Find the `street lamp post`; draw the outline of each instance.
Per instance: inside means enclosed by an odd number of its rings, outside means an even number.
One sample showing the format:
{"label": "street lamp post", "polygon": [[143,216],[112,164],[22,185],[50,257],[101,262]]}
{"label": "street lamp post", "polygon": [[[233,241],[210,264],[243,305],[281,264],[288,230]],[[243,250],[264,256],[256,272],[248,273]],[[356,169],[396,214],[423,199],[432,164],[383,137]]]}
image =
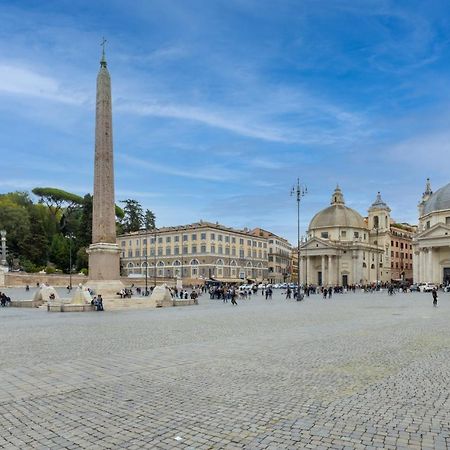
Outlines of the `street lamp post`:
{"label": "street lamp post", "polygon": [[1,257],[0,266],[7,266],[7,260],[6,255],[7,251],[6,242],[6,230],[2,230],[0,231],[1,245],[1,251],[2,255]]}
{"label": "street lamp post", "polygon": [[300,202],[302,197],[307,194],[307,187],[303,184],[301,184],[298,177],[297,181],[297,185],[292,188],[291,192],[291,196],[296,196],[297,206],[297,298],[300,299]]}
{"label": "street lamp post", "polygon": [[[308,275],[307,254],[307,248],[305,245],[305,258],[304,262],[305,272],[305,278],[304,282],[306,286],[308,278],[307,275]],[[301,243],[302,245],[307,243],[308,239],[308,235],[306,233],[301,239]]]}
{"label": "street lamp post", "polygon": [[379,288],[379,245],[378,241],[379,237],[379,230],[378,226],[376,226],[374,227],[376,234],[376,244],[377,248],[376,253],[376,290],[380,289]]}
{"label": "street lamp post", "polygon": [[72,244],[73,234],[68,234],[67,237],[69,241],[69,290],[72,290]]}
{"label": "street lamp post", "polygon": [[154,238],[154,287],[156,287],[156,269],[157,271],[156,264],[156,242],[157,230],[155,229],[153,234]]}
{"label": "street lamp post", "polygon": [[[184,268],[184,243],[183,238],[184,240],[184,235],[185,234],[181,233],[181,287],[183,287]],[[211,273],[209,273],[209,278],[211,278]]]}
{"label": "street lamp post", "polygon": [[145,265],[146,263],[145,270],[145,296],[148,296],[148,248],[146,244],[145,253]]}

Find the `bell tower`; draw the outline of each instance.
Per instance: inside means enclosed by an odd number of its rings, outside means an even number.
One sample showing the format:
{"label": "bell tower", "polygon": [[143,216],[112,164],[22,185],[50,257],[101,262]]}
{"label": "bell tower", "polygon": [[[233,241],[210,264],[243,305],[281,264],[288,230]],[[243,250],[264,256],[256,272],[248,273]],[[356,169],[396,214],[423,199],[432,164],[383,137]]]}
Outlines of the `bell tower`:
{"label": "bell tower", "polygon": [[431,188],[430,178],[426,178],[426,186],[425,190],[422,195],[422,198],[418,205],[419,217],[420,218],[423,214],[425,204],[431,196],[433,192]]}
{"label": "bell tower", "polygon": [[378,192],[375,200],[368,210],[368,226],[369,230],[377,230],[380,232],[384,232],[390,230],[390,214],[391,210],[387,204],[382,200],[381,194],[382,193]]}

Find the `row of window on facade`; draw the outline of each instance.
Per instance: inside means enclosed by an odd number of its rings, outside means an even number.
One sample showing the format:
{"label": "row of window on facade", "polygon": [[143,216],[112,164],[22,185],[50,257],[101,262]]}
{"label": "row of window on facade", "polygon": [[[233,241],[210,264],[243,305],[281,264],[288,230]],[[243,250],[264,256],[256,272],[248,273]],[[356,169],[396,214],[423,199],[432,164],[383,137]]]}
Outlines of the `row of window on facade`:
{"label": "row of window on facade", "polygon": [[[406,243],[400,242],[400,249],[408,249],[408,245],[410,250],[411,248],[412,250],[412,244],[408,244]],[[395,247],[399,248],[399,242],[397,241],[395,241]],[[394,247],[394,241],[391,241],[391,247]]]}
{"label": "row of window on facade", "polygon": [[[446,225],[450,225],[450,217],[445,217],[445,223]],[[431,222],[428,220],[426,223],[426,227],[428,230],[431,226]]]}
{"label": "row of window on facade", "polygon": [[291,260],[291,253],[288,258],[287,256],[285,257],[274,256],[269,254],[268,259],[269,262],[275,262],[281,264],[289,264]]}
{"label": "row of window on facade", "polygon": [[269,254],[273,254],[282,256],[290,258],[292,249],[288,251],[284,250],[278,250],[278,252],[275,248],[275,250],[271,247],[269,247],[268,252]]}
{"label": "row of window on facade", "polygon": [[[395,257],[398,258],[400,257],[401,259],[405,258],[406,259],[412,259],[412,254],[410,254],[402,252],[395,252]],[[391,257],[394,257],[394,251],[391,251]]]}
{"label": "row of window on facade", "polygon": [[255,268],[250,261],[244,268],[238,267],[236,261],[231,261],[230,266],[226,267],[223,260],[216,261],[216,266],[207,267],[201,266],[198,260],[194,259],[190,261],[190,267],[182,267],[181,262],[177,260],[172,263],[172,267],[168,266],[162,261],[158,261],[155,273],[155,267],[151,264],[144,263],[135,265],[130,261],[125,267],[128,273],[141,274],[146,273],[146,267],[148,276],[157,275],[162,277],[181,276],[190,276],[195,277],[200,276],[230,276],[234,278],[238,277],[242,278],[246,277],[261,277],[264,275],[262,263],[259,263]]}
{"label": "row of window on facade", "polygon": [[[321,237],[325,239],[328,239],[329,237],[329,233],[327,232],[321,232]],[[345,230],[341,230],[340,236],[344,238],[347,237],[347,231]],[[355,239],[359,239],[360,237],[360,233],[355,231],[353,234],[353,238]],[[365,232],[363,238],[365,241],[366,237],[366,233]]]}
{"label": "row of window on facade", "polygon": [[280,246],[282,246],[288,249],[292,248],[291,247],[289,243],[282,242],[277,240],[270,239],[269,242],[269,244],[274,244]]}
{"label": "row of window on facade", "polygon": [[[150,249],[149,255],[146,248],[142,249],[142,254],[140,249],[135,249],[134,254],[132,249],[128,249],[127,256],[128,258],[137,257],[135,258],[150,256],[175,256],[180,255],[180,247],[174,247],[173,254],[171,247],[166,247],[164,252],[162,247],[160,247],[155,254],[155,249]],[[246,256],[244,249],[239,249],[239,258],[246,258],[244,257],[252,258],[267,259],[267,251],[248,249]],[[226,255],[237,256],[236,248],[232,247],[233,248],[218,246],[217,250],[217,254],[222,255],[222,254]],[[198,254],[198,247],[192,244],[190,251],[188,247],[183,247],[182,249],[183,255],[192,254]],[[200,245],[200,253],[203,254],[207,253],[207,245]],[[215,245],[211,245],[209,254],[216,254],[216,249]],[[122,257],[125,257],[125,251],[122,252]]]}
{"label": "row of window on facade", "polygon": [[268,269],[269,273],[274,273],[283,274],[287,273],[287,269],[279,266],[273,267],[269,266]]}
{"label": "row of window on facade", "polygon": [[411,232],[400,232],[393,230],[391,232],[394,236],[402,238],[411,238],[411,237],[413,233]]}
{"label": "row of window on facade", "polygon": [[[408,264],[408,263],[398,265],[400,264],[397,262],[395,262],[395,268],[406,269],[413,269],[413,265],[412,263]],[[394,268],[394,262],[391,262],[391,268]]]}
{"label": "row of window on facade", "polygon": [[[158,244],[167,243],[171,243],[173,238],[174,243],[180,242],[180,238],[179,234],[174,236],[167,236],[164,238],[161,236],[157,237],[150,237],[149,242],[150,244],[154,244],[157,239]],[[236,244],[237,240],[236,237],[232,236],[217,234],[217,241],[222,242]],[[267,243],[259,241],[253,241],[249,239],[247,241],[247,245],[250,246],[262,248],[267,248]],[[182,237],[182,241],[185,242],[189,241],[189,235],[185,233]],[[207,233],[200,233],[200,240],[207,240]],[[214,241],[216,238],[216,233],[210,233],[210,239]],[[196,241],[198,236],[197,234],[190,235],[192,241]],[[242,237],[239,240],[239,245],[244,245],[245,241]],[[147,245],[147,238],[142,238],[142,245]],[[136,245],[139,246],[141,242],[140,239],[136,239]],[[122,247],[126,246],[126,242],[124,239],[121,243]],[[129,240],[129,246],[132,246],[132,240]]]}
{"label": "row of window on facade", "polygon": [[[182,266],[182,262],[180,260],[176,260],[171,263],[166,263],[163,261],[159,260],[156,264],[157,267],[174,266]],[[145,262],[140,263],[127,262],[127,267],[143,267],[141,268],[149,267],[149,268],[155,265],[151,262]],[[249,268],[254,267],[263,268],[263,264],[261,262],[254,265],[250,260],[244,265]],[[198,259],[193,259],[189,261],[189,265],[196,266],[201,264]],[[224,259],[218,259],[215,263],[216,266],[224,266],[225,264]],[[229,262],[229,266],[234,267],[238,267],[237,261],[233,260]]]}

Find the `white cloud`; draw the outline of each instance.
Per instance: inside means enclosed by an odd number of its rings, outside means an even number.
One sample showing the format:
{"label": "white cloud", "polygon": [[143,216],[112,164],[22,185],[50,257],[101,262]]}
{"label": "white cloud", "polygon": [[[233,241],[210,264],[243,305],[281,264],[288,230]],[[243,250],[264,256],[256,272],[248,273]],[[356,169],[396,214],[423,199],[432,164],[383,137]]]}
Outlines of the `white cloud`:
{"label": "white cloud", "polygon": [[117,110],[147,116],[154,116],[187,120],[201,123],[212,127],[219,128],[230,131],[243,136],[276,142],[291,143],[295,141],[285,130],[249,124],[239,118],[233,119],[236,115],[232,113],[226,116],[219,113],[202,108],[186,105],[165,103],[167,104],[155,103],[130,103],[118,104]]}
{"label": "white cloud", "polygon": [[44,99],[54,101],[71,104],[82,104],[86,99],[84,95],[77,94],[69,92],[63,89],[60,83],[55,79],[46,75],[42,75],[28,68],[8,63],[0,63],[0,94],[16,95],[23,96],[30,96]]}
{"label": "white cloud", "polygon": [[164,197],[164,194],[160,193],[152,192],[141,191],[131,190],[122,189],[118,188],[120,189],[116,189],[115,194],[116,197],[121,197],[121,198],[125,197],[134,198],[157,198]]}
{"label": "white cloud", "polygon": [[281,162],[262,158],[254,158],[249,162],[253,167],[272,170],[278,170],[283,168],[285,166]]}
{"label": "white cloud", "polygon": [[144,159],[122,154],[118,156],[124,163],[146,169],[150,170],[150,171],[169,175],[208,181],[222,181],[225,179],[236,178],[237,172],[218,165],[201,166],[197,166],[184,169],[174,166],[169,163],[165,164],[160,164]]}

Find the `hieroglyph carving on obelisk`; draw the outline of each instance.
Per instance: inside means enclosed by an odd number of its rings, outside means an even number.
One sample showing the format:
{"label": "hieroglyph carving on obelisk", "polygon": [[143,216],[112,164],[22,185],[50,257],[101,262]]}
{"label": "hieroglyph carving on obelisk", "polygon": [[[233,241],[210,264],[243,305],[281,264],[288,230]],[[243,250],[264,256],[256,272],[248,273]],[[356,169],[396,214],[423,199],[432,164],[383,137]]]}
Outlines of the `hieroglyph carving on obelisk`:
{"label": "hieroglyph carving on obelisk", "polygon": [[113,150],[112,125],[111,80],[107,67],[104,48],[105,42],[104,39],[102,43],[103,49],[99,72],[97,78],[96,110],[95,145],[94,186],[93,205],[92,242],[88,251],[89,255],[89,280],[87,284],[99,293],[106,295],[110,292],[115,292],[124,286],[120,281],[120,251],[116,239]]}

